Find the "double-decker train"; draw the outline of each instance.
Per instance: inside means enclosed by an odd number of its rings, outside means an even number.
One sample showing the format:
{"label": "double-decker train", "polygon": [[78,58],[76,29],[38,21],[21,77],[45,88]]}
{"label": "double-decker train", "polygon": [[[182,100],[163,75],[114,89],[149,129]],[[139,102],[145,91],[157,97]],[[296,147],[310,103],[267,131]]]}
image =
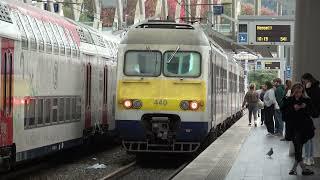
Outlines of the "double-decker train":
{"label": "double-decker train", "polygon": [[0,62],[1,77],[0,82],[0,164],[8,168],[14,163],[33,158],[80,144],[93,134],[106,132],[114,129],[115,125],[113,120],[114,116],[112,106],[115,96],[115,73],[117,48],[119,43],[118,38],[105,35],[95,30],[49,12],[12,0],[0,0],[0,47],[1,51]]}
{"label": "double-decker train", "polygon": [[195,152],[210,134],[220,130],[227,123],[234,118],[241,116],[242,112],[241,104],[244,93],[244,72],[242,67],[206,34],[200,26],[160,21],[146,21],[130,29],[119,45],[118,54],[117,76],[116,125],[123,140],[123,145],[126,150],[133,153],[146,152],[169,152],[182,153]]}

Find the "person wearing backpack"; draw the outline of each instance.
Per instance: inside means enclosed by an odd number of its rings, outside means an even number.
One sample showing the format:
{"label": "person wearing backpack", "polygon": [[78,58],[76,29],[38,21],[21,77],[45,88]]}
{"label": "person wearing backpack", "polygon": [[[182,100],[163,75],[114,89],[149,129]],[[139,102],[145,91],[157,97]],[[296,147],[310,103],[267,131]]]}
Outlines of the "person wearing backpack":
{"label": "person wearing backpack", "polygon": [[[306,95],[311,98],[312,110],[312,115],[311,115],[313,122],[316,127],[320,126],[319,124],[320,118],[319,119],[320,109],[320,92],[319,81],[314,78],[312,74],[308,73],[306,73],[302,76],[301,80],[304,87],[306,91]],[[304,163],[307,165],[312,165],[315,163],[313,158],[314,144],[313,139],[311,139],[306,143],[304,147],[305,153]],[[318,129],[320,128],[316,128],[316,131],[320,130]],[[320,137],[316,137],[314,138],[318,138]]]}
{"label": "person wearing backpack", "polygon": [[252,114],[254,118],[254,124],[256,128],[257,124],[257,119],[258,103],[259,99],[258,94],[255,90],[255,84],[250,84],[249,89],[249,90],[246,94],[243,102],[242,107],[245,107],[247,103],[248,104],[249,116],[249,124],[247,125],[251,126]]}

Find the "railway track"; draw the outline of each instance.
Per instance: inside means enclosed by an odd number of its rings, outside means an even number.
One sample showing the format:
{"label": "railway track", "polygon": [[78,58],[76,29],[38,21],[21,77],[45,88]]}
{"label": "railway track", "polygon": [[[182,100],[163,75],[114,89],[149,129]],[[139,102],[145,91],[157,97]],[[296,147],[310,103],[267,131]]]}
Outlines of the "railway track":
{"label": "railway track", "polygon": [[135,161],[131,163],[120,168],[109,174],[105,176],[98,180],[110,180],[119,179],[129,173],[133,171],[137,168],[136,164],[138,163]]}

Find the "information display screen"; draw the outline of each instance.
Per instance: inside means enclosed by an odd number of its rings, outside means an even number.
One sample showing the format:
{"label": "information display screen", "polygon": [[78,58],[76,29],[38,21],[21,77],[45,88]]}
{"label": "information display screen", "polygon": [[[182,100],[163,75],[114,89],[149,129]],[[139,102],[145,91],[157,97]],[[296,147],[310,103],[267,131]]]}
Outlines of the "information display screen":
{"label": "information display screen", "polygon": [[265,62],[265,69],[280,69],[280,62]]}
{"label": "information display screen", "polygon": [[256,25],[256,42],[290,42],[290,34],[291,32],[290,25]]}

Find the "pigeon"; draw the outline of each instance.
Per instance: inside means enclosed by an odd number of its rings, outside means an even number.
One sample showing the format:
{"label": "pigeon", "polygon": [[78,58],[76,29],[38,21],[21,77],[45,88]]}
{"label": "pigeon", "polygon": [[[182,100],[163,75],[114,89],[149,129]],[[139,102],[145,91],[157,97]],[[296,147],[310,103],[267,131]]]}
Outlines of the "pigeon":
{"label": "pigeon", "polygon": [[269,157],[270,159],[273,154],[273,149],[272,147],[266,155],[270,156]]}

